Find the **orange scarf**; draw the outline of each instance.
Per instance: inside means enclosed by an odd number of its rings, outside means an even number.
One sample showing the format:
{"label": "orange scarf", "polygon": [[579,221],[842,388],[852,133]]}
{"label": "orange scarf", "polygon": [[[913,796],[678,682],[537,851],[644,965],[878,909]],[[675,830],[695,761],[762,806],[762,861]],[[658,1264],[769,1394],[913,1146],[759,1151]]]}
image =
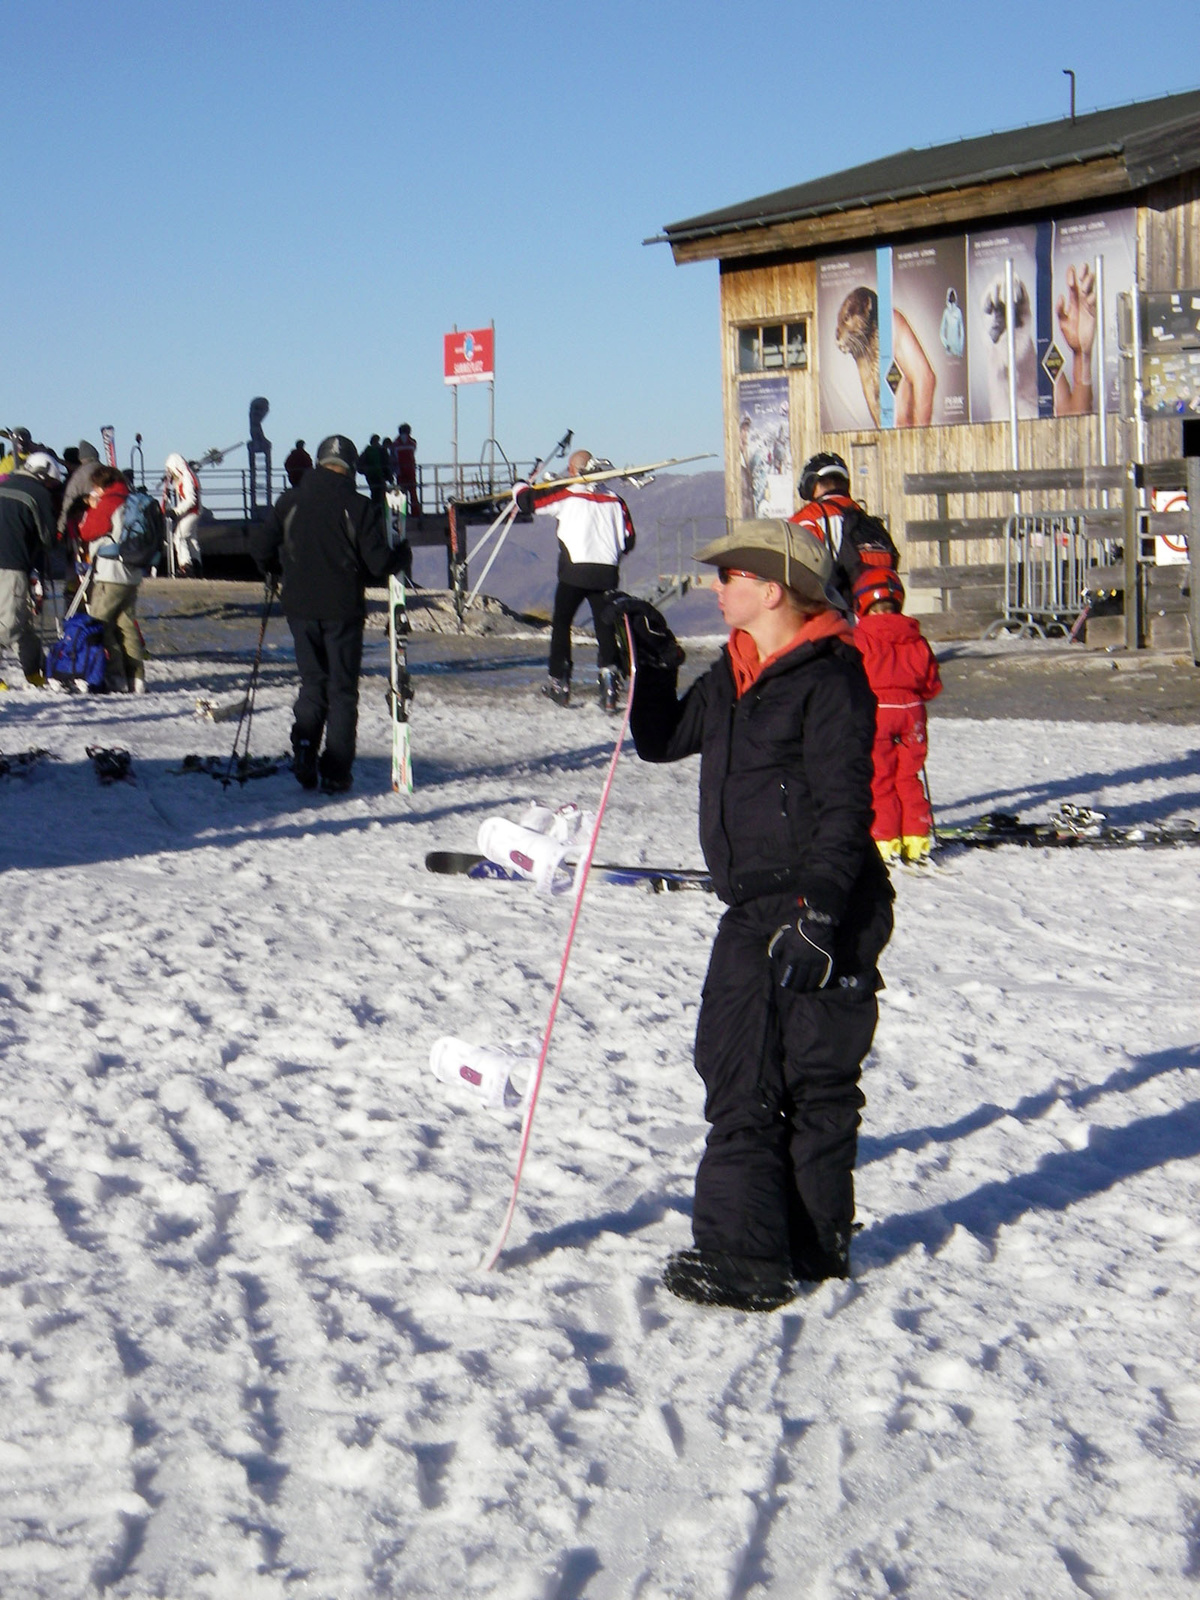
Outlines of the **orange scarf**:
{"label": "orange scarf", "polygon": [[745,630],[733,629],[729,639],[729,650],[737,697],[741,697],[759,678],[767,668],[802,644],[829,637],[840,637],[848,642],[852,641],[853,631],[849,622],[834,610],[824,610],[807,619],[794,636],[781,648],[765,659],[759,659],[757,647],[752,637]]}

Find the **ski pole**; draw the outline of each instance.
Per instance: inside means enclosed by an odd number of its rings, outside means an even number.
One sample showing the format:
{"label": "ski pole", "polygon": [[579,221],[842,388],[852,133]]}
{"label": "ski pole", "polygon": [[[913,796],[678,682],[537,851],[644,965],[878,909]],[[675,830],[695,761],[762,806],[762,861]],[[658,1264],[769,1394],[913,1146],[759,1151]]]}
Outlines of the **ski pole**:
{"label": "ski pole", "polygon": [[930,817],[930,830],[932,843],[936,845],[939,841],[930,788],[925,764],[923,764],[919,775],[929,809]]}
{"label": "ski pole", "polygon": [[[223,790],[227,788],[234,775],[234,769],[241,759],[248,757],[254,705],[268,621],[275,593],[275,577],[269,574],[265,579],[264,594],[264,604],[258,640],[247,691],[243,701],[227,770],[221,781]],[[246,730],[244,751],[239,757],[239,747],[244,722]]]}
{"label": "ski pole", "polygon": [[520,1184],[529,1145],[532,1126],[549,1047],[586,886],[620,754],[629,725],[636,677],[636,659],[630,622],[627,615],[624,620],[630,660],[629,688],[624,716],[616,740],[586,852],[578,868],[575,901],[557,981],[536,1067],[527,1089],[521,1139],[509,1204],[500,1228],[481,1265],[485,1272],[494,1267],[505,1244],[516,1210]]}

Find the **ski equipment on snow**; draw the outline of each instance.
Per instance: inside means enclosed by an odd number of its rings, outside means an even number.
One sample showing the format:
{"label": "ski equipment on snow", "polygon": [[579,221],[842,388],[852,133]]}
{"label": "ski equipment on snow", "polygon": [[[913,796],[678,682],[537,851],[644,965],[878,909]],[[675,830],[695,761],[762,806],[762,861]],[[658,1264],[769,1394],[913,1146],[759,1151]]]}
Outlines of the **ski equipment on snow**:
{"label": "ski equipment on snow", "polygon": [[[597,882],[614,886],[648,887],[655,892],[696,891],[713,892],[712,880],[705,869],[696,869],[603,863],[593,863],[591,871]],[[426,870],[439,875],[464,876],[473,880],[514,882],[527,881],[529,875],[505,867],[480,854],[468,852],[434,851],[425,856]]]}
{"label": "ski equipment on snow", "polygon": [[0,751],[0,777],[12,775],[26,775],[43,760],[50,757],[50,751],[41,747],[31,747],[24,751],[8,755]]}
{"label": "ski equipment on snow", "polygon": [[[250,761],[249,749],[254,707],[267,627],[276,589],[276,577],[270,573],[265,579],[263,609],[259,634],[250,677],[222,785],[226,789],[231,781],[244,782],[243,770]],[[244,743],[242,737],[243,725],[245,729]]]}
{"label": "ski equipment on snow", "polygon": [[1104,812],[1068,803],[1061,806],[1054,816],[1043,822],[1022,822],[1017,813],[989,812],[974,822],[958,825],[937,824],[936,839],[939,851],[951,847],[973,847],[992,848],[1003,845],[1057,848],[1146,848],[1200,845],[1200,826],[1189,818],[1158,824],[1147,823],[1109,824]]}
{"label": "ski equipment on snow", "polygon": [[86,756],[91,760],[97,778],[101,785],[107,786],[118,781],[134,782],[131,753],[126,749],[118,747],[87,746]]}
{"label": "ski equipment on snow", "polygon": [[248,781],[291,769],[291,759],[287,754],[277,757],[253,756],[243,753],[237,759],[231,772],[230,758],[216,755],[190,754],[184,756],[179,767],[168,769],[173,775],[201,774],[217,779],[226,787],[231,780],[243,785]]}

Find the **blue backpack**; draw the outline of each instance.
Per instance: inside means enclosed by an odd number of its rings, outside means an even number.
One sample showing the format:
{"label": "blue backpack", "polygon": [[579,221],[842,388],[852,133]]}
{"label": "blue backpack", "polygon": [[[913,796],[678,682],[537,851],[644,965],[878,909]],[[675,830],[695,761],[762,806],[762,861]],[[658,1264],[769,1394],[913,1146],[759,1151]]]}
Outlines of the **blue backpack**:
{"label": "blue backpack", "polygon": [[107,658],[103,642],[103,624],[87,614],[79,613],[66,619],[62,638],[53,643],[47,651],[45,671],[47,677],[52,677],[71,687],[84,683],[87,692],[98,693],[105,691]]}
{"label": "blue backpack", "polygon": [[124,504],[122,527],[118,544],[118,559],[128,567],[148,568],[158,560],[164,548],[165,522],[158,502],[143,490],[131,490]]}

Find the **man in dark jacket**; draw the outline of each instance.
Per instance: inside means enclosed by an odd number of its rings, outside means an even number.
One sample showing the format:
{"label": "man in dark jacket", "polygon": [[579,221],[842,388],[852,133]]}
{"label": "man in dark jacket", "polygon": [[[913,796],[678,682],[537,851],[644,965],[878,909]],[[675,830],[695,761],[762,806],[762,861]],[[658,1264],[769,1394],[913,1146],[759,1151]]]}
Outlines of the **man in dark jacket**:
{"label": "man in dark jacket", "polygon": [[293,636],[301,683],[292,728],[293,768],[302,787],[336,794],[351,788],[356,742],[358,691],[365,616],[365,583],[380,581],[399,568],[401,556],[389,547],[381,507],[355,492],[356,449],[348,437],[333,434],[319,445],[315,469],[279,498],[262,524],[251,528],[251,552],[264,576],[282,575],[282,606]]}
{"label": "man in dark jacket", "polygon": [[718,662],[679,699],[675,691],[677,649],[661,617],[639,601],[616,600],[630,615],[639,656],[631,723],[638,752],[647,761],[669,761],[700,753],[700,834],[705,857],[726,910],[718,930],[703,991],[695,1051],[711,1128],[696,1180],[693,1229],[696,1248],[670,1258],[663,1280],[674,1293],[697,1302],[766,1311],[793,1298],[796,1282],[848,1277],[861,1068],[877,1023],[877,961],[891,931],[891,889],[870,833],[875,704],[843,614],[829,602],[833,563],[825,543],[803,528],[780,521],[741,521],[698,556],[718,568],[717,594],[731,637]]}
{"label": "man in dark jacket", "polygon": [[31,575],[42,572],[54,537],[56,514],[55,497],[49,484],[57,481],[58,468],[47,452],[34,452],[0,484],[0,648],[15,645],[26,680],[38,687],[44,683],[42,645],[31,617]]}

